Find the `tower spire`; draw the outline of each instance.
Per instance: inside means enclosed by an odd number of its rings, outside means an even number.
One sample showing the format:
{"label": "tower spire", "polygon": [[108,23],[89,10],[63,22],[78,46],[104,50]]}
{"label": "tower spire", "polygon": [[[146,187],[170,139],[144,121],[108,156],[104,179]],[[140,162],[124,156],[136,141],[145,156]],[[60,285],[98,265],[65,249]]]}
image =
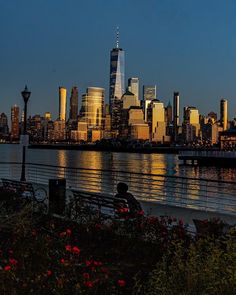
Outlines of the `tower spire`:
{"label": "tower spire", "polygon": [[116,27],[117,30],[116,31],[116,48],[119,48],[119,28],[117,25],[117,29]]}

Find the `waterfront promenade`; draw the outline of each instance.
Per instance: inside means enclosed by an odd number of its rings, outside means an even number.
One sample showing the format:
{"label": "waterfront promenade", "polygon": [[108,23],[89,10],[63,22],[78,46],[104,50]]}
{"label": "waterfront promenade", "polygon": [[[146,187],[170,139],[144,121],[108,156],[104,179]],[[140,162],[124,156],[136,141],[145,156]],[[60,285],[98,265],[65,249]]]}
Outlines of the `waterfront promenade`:
{"label": "waterfront promenade", "polygon": [[[88,192],[92,192],[114,196],[116,193],[116,186],[118,182],[126,182],[129,186],[129,190],[142,204],[146,214],[161,216],[171,216],[181,218],[192,226],[192,219],[203,219],[215,217],[219,217],[229,224],[236,224],[236,182],[209,180],[211,179],[185,177],[156,174],[128,172],[124,171],[96,169],[88,168],[77,168],[62,166],[26,163],[26,172],[27,180],[33,183],[35,187],[42,186],[48,191],[48,183],[49,179],[66,179],[67,199],[72,195],[71,189],[77,189]],[[1,178],[7,178],[19,180],[20,177],[21,163],[1,162]]]}

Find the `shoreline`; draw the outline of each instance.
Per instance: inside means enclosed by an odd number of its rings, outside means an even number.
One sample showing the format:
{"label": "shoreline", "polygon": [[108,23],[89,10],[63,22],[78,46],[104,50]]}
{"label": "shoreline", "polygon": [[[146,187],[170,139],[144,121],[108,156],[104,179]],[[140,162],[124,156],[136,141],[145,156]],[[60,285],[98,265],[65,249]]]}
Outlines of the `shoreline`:
{"label": "shoreline", "polygon": [[[28,146],[31,149],[47,149],[68,150],[74,150],[95,151],[113,152],[128,153],[140,153],[149,154],[153,153],[172,154],[178,154],[180,150],[181,151],[189,151],[196,150],[196,148],[184,147],[180,146],[176,147],[168,147],[164,146],[152,147],[136,147],[114,146],[109,146],[97,145],[85,144],[81,145],[73,144],[32,144]],[[210,148],[206,149],[200,149],[203,150],[219,150],[215,148],[208,149]]]}

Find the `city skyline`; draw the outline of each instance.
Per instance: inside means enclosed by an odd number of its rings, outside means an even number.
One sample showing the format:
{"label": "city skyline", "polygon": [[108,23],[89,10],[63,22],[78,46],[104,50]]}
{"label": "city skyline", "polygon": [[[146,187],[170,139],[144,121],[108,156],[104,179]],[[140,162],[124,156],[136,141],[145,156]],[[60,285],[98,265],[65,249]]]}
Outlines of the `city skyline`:
{"label": "city skyline", "polygon": [[[57,118],[57,89],[62,84],[69,92],[73,86],[79,87],[79,100],[88,87],[100,87],[105,88],[106,103],[109,99],[109,52],[116,44],[116,25],[120,26],[120,47],[126,51],[125,84],[130,77],[139,77],[140,90],[143,85],[157,85],[158,98],[166,104],[172,100],[173,91],[179,91],[181,99],[181,113],[184,106],[195,105],[204,116],[210,111],[214,111],[220,114],[220,108],[219,101],[223,98],[228,99],[229,111],[229,118],[235,118],[236,102],[236,89],[234,89],[234,76],[236,43],[232,36],[235,25],[235,21],[233,12],[236,5],[233,1],[228,1],[227,5],[221,1],[200,1],[196,4],[191,1],[165,1],[148,1],[144,3],[139,1],[127,3],[123,1],[106,3],[102,1],[98,4],[91,1],[86,4],[70,0],[70,5],[61,0],[48,3],[46,1],[36,4],[26,0],[19,4],[14,0],[9,3],[1,3],[1,24],[2,38],[6,40],[3,44],[2,51],[0,101],[0,112],[5,112],[9,118],[11,106],[17,104],[22,109],[22,99],[20,93],[26,82],[32,93],[29,103],[29,115],[49,111]],[[85,19],[86,11],[90,11],[93,22],[87,26],[83,23]],[[130,15],[129,8],[133,8],[132,25],[127,19]],[[96,13],[103,10],[102,14],[98,17]],[[66,24],[70,19],[72,24]],[[65,20],[60,22],[63,15]],[[126,11],[122,10],[126,4]],[[113,18],[109,15],[114,12]],[[11,18],[5,17],[11,14]]]}

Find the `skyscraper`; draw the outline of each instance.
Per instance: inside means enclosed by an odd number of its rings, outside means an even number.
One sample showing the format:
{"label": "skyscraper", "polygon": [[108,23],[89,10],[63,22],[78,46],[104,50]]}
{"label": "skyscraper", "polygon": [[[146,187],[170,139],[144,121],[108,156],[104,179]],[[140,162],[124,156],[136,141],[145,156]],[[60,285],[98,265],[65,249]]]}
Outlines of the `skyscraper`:
{"label": "skyscraper", "polygon": [[117,33],[116,48],[113,48],[110,53],[110,84],[109,95],[110,113],[112,117],[112,127],[117,126],[116,121],[119,120],[115,117],[118,115],[117,105],[119,105],[118,101],[122,99],[121,98],[125,91],[125,81],[124,72],[125,68],[124,59],[124,51],[119,46],[119,33],[117,30]]}
{"label": "skyscraper", "polygon": [[11,137],[13,140],[18,139],[19,139],[19,107],[16,105],[14,105],[11,109]]}
{"label": "skyscraper", "polygon": [[70,104],[70,111],[69,118],[72,120],[77,120],[78,112],[78,89],[77,87],[73,87],[71,91]]}
{"label": "skyscraper", "polygon": [[173,119],[174,135],[174,140],[176,141],[178,136],[178,132],[180,123],[179,116],[180,118],[180,108],[179,101],[180,103],[179,98],[179,92],[174,92],[173,101]]}
{"label": "skyscraper", "polygon": [[88,128],[92,129],[95,128],[101,128],[102,126],[103,120],[102,122],[103,117],[104,105],[104,90],[103,88],[93,87],[88,87],[86,92],[87,93],[82,95],[82,100],[81,115],[87,123],[88,124]]}
{"label": "skyscraper", "polygon": [[59,120],[64,120],[65,122],[66,118],[66,95],[67,91],[66,88],[62,87],[59,87]]}
{"label": "skyscraper", "polygon": [[147,123],[147,112],[148,106],[153,99],[154,101],[157,97],[156,96],[156,85],[152,85],[148,86],[147,85],[143,86],[143,102],[144,118]]}
{"label": "skyscraper", "polygon": [[228,114],[227,101],[226,99],[222,99],[220,102],[220,121],[224,131],[228,129],[227,127],[228,123]]}
{"label": "skyscraper", "polygon": [[138,100],[139,100],[139,79],[137,78],[129,78],[128,81],[128,90],[135,95]]}

